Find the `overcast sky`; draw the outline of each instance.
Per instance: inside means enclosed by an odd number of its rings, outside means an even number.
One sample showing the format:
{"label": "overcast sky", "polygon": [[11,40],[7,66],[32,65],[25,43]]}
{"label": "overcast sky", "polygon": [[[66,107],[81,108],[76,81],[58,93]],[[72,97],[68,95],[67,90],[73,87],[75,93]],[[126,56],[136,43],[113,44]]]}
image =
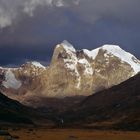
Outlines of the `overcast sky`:
{"label": "overcast sky", "polygon": [[89,49],[93,49],[100,46],[104,44],[115,44],[132,53],[137,57],[140,58],[140,0],[0,0],[0,66],[16,66],[28,61],[36,60],[46,65],[49,64],[55,45],[62,42],[64,40],[66,40],[73,44],[77,49],[81,49],[85,48]]}

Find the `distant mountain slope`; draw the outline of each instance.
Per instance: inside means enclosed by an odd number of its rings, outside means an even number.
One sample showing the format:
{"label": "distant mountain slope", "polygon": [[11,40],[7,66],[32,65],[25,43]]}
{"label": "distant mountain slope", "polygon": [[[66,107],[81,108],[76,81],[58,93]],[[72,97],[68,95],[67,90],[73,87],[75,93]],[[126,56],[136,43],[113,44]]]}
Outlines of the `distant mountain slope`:
{"label": "distant mountain slope", "polygon": [[76,126],[83,126],[97,128],[103,129],[106,128],[127,129],[132,130],[140,130],[140,74],[137,75],[124,82],[119,85],[113,87],[100,92],[97,94],[92,95],[86,98],[86,99],[76,106],[75,106],[64,113],[60,116],[64,119],[65,124],[72,126],[74,124],[76,124]]}
{"label": "distant mountain slope", "polygon": [[25,105],[28,102],[31,106],[35,105],[27,101],[32,101],[33,97],[38,97],[41,99],[45,97],[54,98],[80,96],[88,96],[101,90],[112,87],[114,85],[120,84],[122,82],[128,79],[136,74],[140,71],[140,61],[133,55],[125,51],[116,45],[104,45],[96,49],[90,51],[85,49],[81,50],[76,50],[68,41],[64,41],[55,47],[51,62],[49,66],[47,67],[42,66],[39,62],[28,62],[22,65],[18,68],[0,68],[0,91],[10,98],[17,100]]}

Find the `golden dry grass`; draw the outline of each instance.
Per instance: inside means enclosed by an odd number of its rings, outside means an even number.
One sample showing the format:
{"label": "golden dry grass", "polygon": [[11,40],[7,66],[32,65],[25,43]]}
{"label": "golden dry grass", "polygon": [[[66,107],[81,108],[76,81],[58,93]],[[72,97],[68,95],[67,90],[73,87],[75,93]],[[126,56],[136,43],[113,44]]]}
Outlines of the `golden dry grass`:
{"label": "golden dry grass", "polygon": [[113,131],[101,131],[89,130],[71,129],[24,129],[14,130],[10,129],[9,132],[14,136],[19,136],[19,139],[22,140],[140,140],[140,132],[131,132]]}

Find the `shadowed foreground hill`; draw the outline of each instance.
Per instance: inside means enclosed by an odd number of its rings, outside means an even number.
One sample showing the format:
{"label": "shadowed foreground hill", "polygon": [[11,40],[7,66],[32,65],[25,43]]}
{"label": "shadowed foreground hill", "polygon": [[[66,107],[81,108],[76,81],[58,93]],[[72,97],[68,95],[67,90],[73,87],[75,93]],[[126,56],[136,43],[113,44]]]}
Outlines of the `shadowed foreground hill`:
{"label": "shadowed foreground hill", "polygon": [[6,96],[1,93],[0,94],[0,125],[3,124],[7,124],[12,123],[17,124],[32,125],[36,125],[42,123],[42,120],[47,125],[51,123],[49,120],[49,113],[52,114],[49,110],[46,110],[46,111],[42,113],[42,111],[29,107],[25,106],[21,104],[17,101],[10,99]]}
{"label": "shadowed foreground hill", "polygon": [[0,92],[0,125],[3,124],[3,125],[8,124],[23,125],[27,126],[30,125],[34,125],[38,126],[43,125],[44,127],[44,125],[49,127],[53,125],[54,124],[52,120],[53,120],[54,116],[54,114],[56,114],[52,108],[47,108],[46,106],[45,110],[38,108],[40,109],[37,109],[23,105],[17,101],[9,98],[8,97],[4,95]]}
{"label": "shadowed foreground hill", "polygon": [[31,124],[33,123],[30,117],[31,111],[31,109],[27,107],[24,106],[18,102],[14,100],[10,99],[1,93],[0,94],[0,123],[5,123],[3,122],[10,123],[18,123],[27,124]]}
{"label": "shadowed foreground hill", "polygon": [[88,97],[82,102],[68,111],[67,111],[61,116],[64,118],[65,124],[69,125],[74,126],[73,124],[78,124],[78,126],[84,126],[94,128],[110,128],[121,129],[136,130],[140,130],[140,74],[137,75],[122,83],[109,89],[105,90],[95,94]]}

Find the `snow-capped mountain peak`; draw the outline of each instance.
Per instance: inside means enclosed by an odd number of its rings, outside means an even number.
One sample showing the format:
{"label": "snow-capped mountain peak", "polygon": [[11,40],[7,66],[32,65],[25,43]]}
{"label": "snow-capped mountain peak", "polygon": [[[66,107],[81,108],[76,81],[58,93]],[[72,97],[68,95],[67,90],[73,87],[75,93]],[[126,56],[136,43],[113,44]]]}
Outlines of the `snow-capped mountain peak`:
{"label": "snow-capped mountain peak", "polygon": [[77,52],[76,51],[72,44],[71,45],[68,41],[64,40],[62,43],[57,45],[56,48],[61,47],[59,46],[63,47],[63,50],[64,48],[66,52],[71,52],[69,51],[73,52]]}
{"label": "snow-capped mountain peak", "polygon": [[93,59],[95,59],[98,54],[99,50],[99,48],[92,50],[91,51],[86,49],[83,49],[83,52],[89,57]]}
{"label": "snow-capped mountain peak", "polygon": [[26,62],[26,63],[21,65],[21,67],[25,67],[34,68],[45,69],[47,68],[40,63],[41,62],[33,61],[29,61],[31,62]]}
{"label": "snow-capped mountain peak", "polygon": [[120,47],[116,45],[110,45],[106,44],[108,45],[104,45],[96,49],[90,51],[85,49],[83,50],[85,54],[89,57],[93,59],[95,59],[99,52],[100,49],[101,51],[101,49],[106,51],[106,54],[111,54],[117,57],[123,61],[124,62],[128,63],[133,69],[135,73],[138,73],[140,70],[140,62],[135,56],[130,53],[125,51]]}
{"label": "snow-capped mountain peak", "polygon": [[36,61],[34,61],[30,63],[36,67],[42,68],[46,69],[44,68],[47,68],[40,63]]}
{"label": "snow-capped mountain peak", "polygon": [[140,62],[135,56],[130,53],[125,51],[118,46],[112,45],[103,45],[105,46],[101,47],[102,49],[107,50],[107,53],[110,53],[119,58],[123,61],[131,65],[131,66],[134,70],[136,74],[137,73],[140,71]]}
{"label": "snow-capped mountain peak", "polygon": [[76,51],[76,50],[68,41],[64,41],[57,45],[54,51],[51,63],[50,63],[49,67],[45,67],[38,62],[32,61],[34,62],[28,62],[24,64],[20,67],[15,69],[0,68],[0,90],[6,95],[14,99],[18,99],[20,101],[27,98],[32,98],[35,94],[36,96],[57,97],[61,97],[82,95],[87,96],[109,87],[119,84],[124,81],[135,75],[136,73],[140,71],[140,61],[136,57],[120,48],[119,46],[115,45],[105,45],[91,51],[86,49]]}

